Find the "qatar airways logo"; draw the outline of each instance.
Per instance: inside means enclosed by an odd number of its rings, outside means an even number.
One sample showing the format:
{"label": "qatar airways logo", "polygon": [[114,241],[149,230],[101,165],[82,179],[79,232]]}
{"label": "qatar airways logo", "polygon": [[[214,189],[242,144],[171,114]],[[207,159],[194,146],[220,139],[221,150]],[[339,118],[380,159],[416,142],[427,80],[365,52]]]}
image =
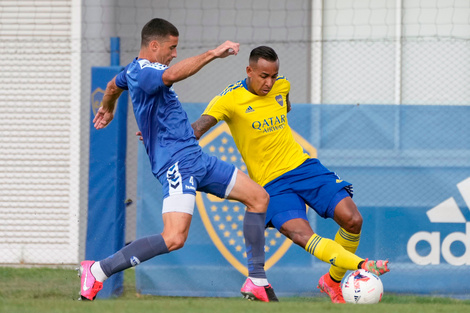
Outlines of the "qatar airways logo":
{"label": "qatar airways logo", "polygon": [[265,133],[266,133],[278,130],[284,128],[287,122],[287,120],[286,115],[282,114],[283,115],[272,117],[271,117],[261,120],[252,122],[252,128],[256,129]]}
{"label": "qatar airways logo", "polygon": [[[413,262],[420,265],[436,264],[440,264],[440,255],[444,258],[447,263],[457,266],[464,265],[470,265],[470,222],[466,220],[454,198],[451,197],[433,208],[427,211],[427,215],[431,223],[465,223],[465,233],[461,232],[454,232],[449,234],[441,241],[441,232],[431,232],[421,231],[414,234],[409,240],[407,246],[407,251],[408,255]],[[468,208],[470,209],[470,177],[456,185],[463,198]],[[425,241],[430,245],[431,249],[428,255],[422,256],[416,250],[416,246],[420,241]],[[460,256],[454,255],[451,250],[451,244],[460,241],[465,246],[465,252]]]}

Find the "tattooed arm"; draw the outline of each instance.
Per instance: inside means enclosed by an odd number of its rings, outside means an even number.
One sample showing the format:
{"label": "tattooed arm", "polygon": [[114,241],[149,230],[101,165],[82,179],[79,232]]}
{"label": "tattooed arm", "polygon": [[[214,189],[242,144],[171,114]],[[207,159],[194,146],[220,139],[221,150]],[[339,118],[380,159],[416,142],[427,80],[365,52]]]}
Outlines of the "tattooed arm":
{"label": "tattooed arm", "polygon": [[213,116],[207,115],[202,115],[200,118],[193,123],[191,125],[194,131],[195,137],[199,140],[201,136],[207,132],[210,128],[217,124],[217,120]]}

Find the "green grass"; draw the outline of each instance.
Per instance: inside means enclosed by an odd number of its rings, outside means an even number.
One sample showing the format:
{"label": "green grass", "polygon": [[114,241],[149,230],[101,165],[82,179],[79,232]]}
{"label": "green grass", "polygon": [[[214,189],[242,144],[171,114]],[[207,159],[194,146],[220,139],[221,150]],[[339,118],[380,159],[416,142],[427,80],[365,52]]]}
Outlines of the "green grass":
{"label": "green grass", "polygon": [[279,303],[271,303],[249,302],[241,298],[207,298],[165,297],[142,295],[136,294],[134,271],[129,269],[125,273],[124,294],[118,298],[103,300],[96,300],[92,302],[78,301],[79,281],[75,271],[71,269],[29,268],[16,268],[0,267],[0,312],[85,312],[89,313],[100,312],[185,312],[225,312],[229,313],[250,312],[288,313],[313,312],[334,312],[363,313],[367,312],[402,313],[424,313],[437,312],[454,313],[470,311],[470,301],[457,300],[449,298],[409,296],[385,294],[381,303],[374,305],[356,305],[348,304],[342,305],[332,304],[326,296],[307,298],[294,297],[288,298],[281,298]]}

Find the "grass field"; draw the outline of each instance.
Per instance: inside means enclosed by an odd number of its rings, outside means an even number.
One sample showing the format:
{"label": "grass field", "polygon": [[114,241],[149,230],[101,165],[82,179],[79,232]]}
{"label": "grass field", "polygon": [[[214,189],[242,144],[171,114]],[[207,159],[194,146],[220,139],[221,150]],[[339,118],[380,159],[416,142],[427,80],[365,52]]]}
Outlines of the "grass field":
{"label": "grass field", "polygon": [[92,302],[77,301],[80,282],[75,270],[67,269],[29,268],[18,268],[0,267],[0,312],[85,312],[89,313],[100,312],[191,312],[225,312],[229,313],[248,312],[292,313],[309,312],[335,312],[362,313],[366,312],[403,313],[417,313],[444,312],[449,313],[470,312],[470,301],[459,300],[448,298],[409,296],[385,294],[381,303],[373,305],[332,304],[326,296],[322,296],[310,298],[280,298],[280,303],[264,303],[247,301],[241,298],[206,298],[162,297],[136,294],[134,271],[129,269],[125,273],[125,291],[122,297],[105,300],[96,300]]}

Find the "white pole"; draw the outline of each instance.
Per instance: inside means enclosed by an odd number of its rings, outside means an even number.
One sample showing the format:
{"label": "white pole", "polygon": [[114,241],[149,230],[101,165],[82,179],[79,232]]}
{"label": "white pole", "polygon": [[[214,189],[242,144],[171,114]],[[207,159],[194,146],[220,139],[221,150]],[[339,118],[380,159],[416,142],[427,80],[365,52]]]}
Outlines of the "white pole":
{"label": "white pole", "polygon": [[313,104],[322,104],[322,62],[323,40],[323,0],[312,0],[312,13],[311,52],[311,83],[310,102]]}
{"label": "white pole", "polygon": [[79,223],[80,219],[80,180],[81,176],[80,161],[80,132],[83,126],[80,113],[82,104],[81,97],[81,45],[82,33],[81,29],[82,25],[82,0],[72,0],[71,15],[71,74],[70,111],[71,122],[70,123],[70,178],[69,207],[70,227],[69,232],[70,240],[69,244],[70,250],[70,263],[76,263],[79,261],[81,252],[79,243],[80,227]]}
{"label": "white pole", "polygon": [[402,17],[402,0],[396,0],[396,18],[395,39],[396,37],[395,44],[395,100],[395,104],[399,105],[402,101],[402,22],[403,24]]}

